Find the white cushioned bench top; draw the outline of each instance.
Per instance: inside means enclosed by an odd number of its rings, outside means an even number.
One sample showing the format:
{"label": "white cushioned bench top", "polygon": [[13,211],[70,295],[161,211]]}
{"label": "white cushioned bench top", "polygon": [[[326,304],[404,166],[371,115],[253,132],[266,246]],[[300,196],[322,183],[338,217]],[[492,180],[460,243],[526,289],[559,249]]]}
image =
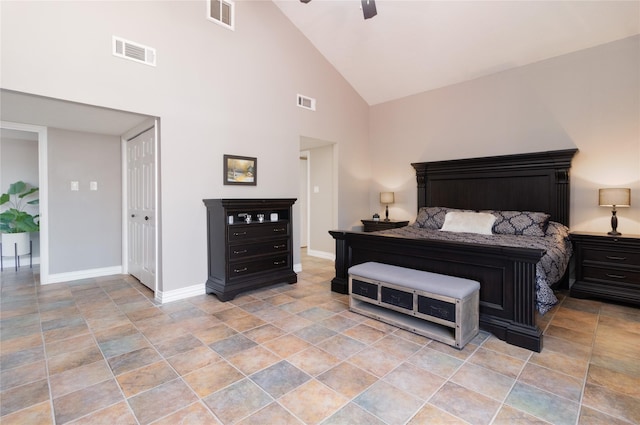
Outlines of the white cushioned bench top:
{"label": "white cushioned bench top", "polygon": [[480,284],[476,281],[468,279],[407,268],[374,262],[366,262],[349,268],[349,274],[382,282],[393,284],[411,289],[421,290],[458,299],[463,299],[480,289]]}

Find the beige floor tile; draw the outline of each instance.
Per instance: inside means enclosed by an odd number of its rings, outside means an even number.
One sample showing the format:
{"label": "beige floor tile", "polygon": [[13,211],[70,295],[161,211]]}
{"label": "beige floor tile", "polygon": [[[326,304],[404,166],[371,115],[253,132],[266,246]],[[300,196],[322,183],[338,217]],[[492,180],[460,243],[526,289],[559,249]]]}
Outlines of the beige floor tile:
{"label": "beige floor tile", "polygon": [[220,362],[204,367],[182,377],[199,397],[203,398],[243,378],[245,376],[232,366],[225,362]]}
{"label": "beige floor tile", "polygon": [[377,378],[373,375],[347,362],[343,362],[317,377],[319,381],[341,394],[349,398],[353,398],[365,390],[376,382]]}
{"label": "beige floor tile", "polygon": [[218,362],[222,360],[220,356],[208,347],[204,346],[173,356],[167,359],[167,360],[180,375],[185,375],[204,367]]}
{"label": "beige floor tile", "polygon": [[315,380],[311,380],[280,398],[279,402],[298,417],[308,424],[317,424],[334,413],[347,403],[349,399]]}
{"label": "beige floor tile", "polygon": [[116,378],[123,392],[127,398],[165,383],[179,377],[167,362],[163,360],[125,373],[120,375]]}

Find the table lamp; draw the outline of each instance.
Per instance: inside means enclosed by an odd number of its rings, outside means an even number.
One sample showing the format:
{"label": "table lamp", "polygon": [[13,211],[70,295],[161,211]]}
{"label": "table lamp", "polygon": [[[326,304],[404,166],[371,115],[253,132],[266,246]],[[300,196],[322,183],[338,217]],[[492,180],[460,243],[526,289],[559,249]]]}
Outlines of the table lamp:
{"label": "table lamp", "polygon": [[380,203],[386,205],[385,214],[385,220],[383,221],[390,221],[389,218],[389,214],[388,205],[394,203],[394,192],[381,192],[380,195]]}
{"label": "table lamp", "polygon": [[621,235],[621,233],[617,231],[617,225],[618,223],[616,213],[616,207],[630,207],[630,188],[604,188],[599,190],[599,206],[603,206],[612,207],[612,213],[611,224],[612,230],[607,233],[613,236]]}

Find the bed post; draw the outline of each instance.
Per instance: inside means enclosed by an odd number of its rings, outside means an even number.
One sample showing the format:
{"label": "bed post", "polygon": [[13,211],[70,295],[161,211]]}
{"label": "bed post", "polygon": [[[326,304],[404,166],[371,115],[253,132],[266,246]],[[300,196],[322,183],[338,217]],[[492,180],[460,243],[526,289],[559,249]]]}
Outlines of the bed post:
{"label": "bed post", "polygon": [[412,164],[416,170],[417,192],[417,201],[418,211],[421,207],[426,206],[426,166],[423,162],[422,164]]}
{"label": "bed post", "polygon": [[348,255],[348,249],[345,231],[328,231],[335,240],[336,245],[335,260],[335,276],[331,282],[331,291],[346,294],[348,293],[348,271],[350,260],[350,255]]}

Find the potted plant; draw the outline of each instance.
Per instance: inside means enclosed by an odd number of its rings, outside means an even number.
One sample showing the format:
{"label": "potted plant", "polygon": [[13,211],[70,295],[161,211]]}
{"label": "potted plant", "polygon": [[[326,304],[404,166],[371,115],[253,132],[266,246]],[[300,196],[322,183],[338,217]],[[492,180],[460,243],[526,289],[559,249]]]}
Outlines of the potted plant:
{"label": "potted plant", "polygon": [[29,233],[39,231],[39,226],[38,215],[32,215],[24,209],[29,205],[38,205],[39,199],[29,199],[38,191],[38,187],[33,187],[21,180],[10,185],[8,191],[0,196],[0,206],[6,206],[8,203],[8,208],[0,214],[0,232],[2,235],[2,243],[4,254],[9,255],[15,254],[15,247],[17,244],[17,255],[24,255],[30,252]]}

